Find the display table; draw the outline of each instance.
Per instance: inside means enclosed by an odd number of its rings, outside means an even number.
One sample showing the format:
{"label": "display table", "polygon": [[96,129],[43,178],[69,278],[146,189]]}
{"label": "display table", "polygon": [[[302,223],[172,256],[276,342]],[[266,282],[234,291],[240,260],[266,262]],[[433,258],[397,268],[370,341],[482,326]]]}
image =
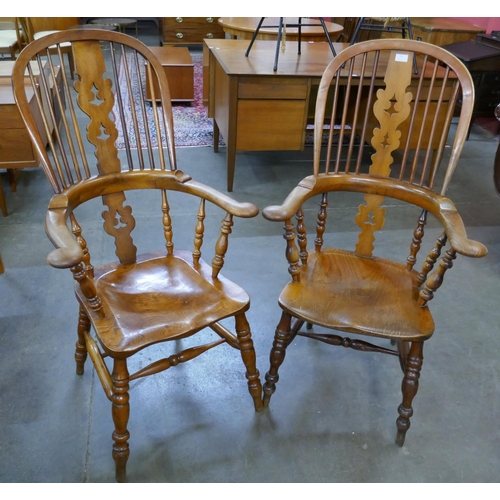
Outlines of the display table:
{"label": "display table", "polygon": [[[219,19],[219,23],[222,27],[224,32],[232,36],[250,40],[257,28],[258,24],[261,19],[260,17],[224,17]],[[326,41],[324,29],[319,24],[319,20],[302,18],[304,24],[316,22],[317,26],[303,26],[301,29],[301,40],[305,42],[310,41]],[[257,38],[263,40],[277,40],[278,28],[267,28],[264,26],[276,26],[280,23],[278,17],[265,18],[263,25],[259,31]],[[325,21],[325,25],[329,34],[330,38],[334,41],[339,34],[344,30],[342,25]],[[294,41],[298,41],[298,27],[285,28],[286,29],[286,40]],[[299,18],[295,17],[284,17],[284,24],[297,24]]]}

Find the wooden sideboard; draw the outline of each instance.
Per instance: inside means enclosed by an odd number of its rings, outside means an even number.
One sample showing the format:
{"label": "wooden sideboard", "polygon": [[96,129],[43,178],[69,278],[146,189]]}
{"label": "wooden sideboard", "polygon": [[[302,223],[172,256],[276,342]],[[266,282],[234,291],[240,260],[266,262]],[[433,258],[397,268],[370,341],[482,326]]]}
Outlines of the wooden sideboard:
{"label": "wooden sideboard", "polygon": [[160,19],[160,37],[162,44],[202,44],[204,39],[226,38],[222,27],[218,22],[219,17],[164,17]]}
{"label": "wooden sideboard", "polygon": [[[11,74],[14,61],[0,61],[0,169],[7,169],[10,184],[12,191],[16,192],[16,179],[19,169],[38,167],[39,161],[35,150],[15,102],[12,89]],[[40,129],[44,130],[42,120],[36,101],[34,88],[28,91],[30,105],[35,119],[39,125]],[[3,199],[0,199],[3,216],[7,215],[7,210]],[[41,95],[45,107],[49,105],[42,92]],[[32,62],[32,66],[35,74],[37,69],[36,63]],[[62,79],[56,83],[62,86]],[[55,110],[56,118],[60,111]],[[45,143],[49,138],[45,137]],[[3,198],[1,191],[0,198]]]}

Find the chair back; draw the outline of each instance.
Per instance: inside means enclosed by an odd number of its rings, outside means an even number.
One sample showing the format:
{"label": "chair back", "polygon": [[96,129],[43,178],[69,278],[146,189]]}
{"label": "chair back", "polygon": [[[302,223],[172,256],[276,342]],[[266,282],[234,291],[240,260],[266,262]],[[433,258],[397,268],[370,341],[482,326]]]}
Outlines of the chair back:
{"label": "chair back", "polygon": [[[329,64],[321,80],[316,104],[315,121],[314,173],[327,172],[353,174],[362,174],[363,145],[370,144],[375,151],[371,158],[368,175],[390,177],[412,184],[426,187],[444,195],[457,164],[470,124],[474,99],[473,81],[466,67],[454,56],[440,47],[418,41],[393,39],[363,41],[345,49]],[[327,157],[323,168],[321,159],[323,135],[326,131],[328,138]]]}
{"label": "chair back", "polygon": [[[15,97],[46,174],[55,192],[60,193],[72,185],[95,175],[112,175],[123,170],[176,169],[173,135],[173,123],[169,89],[164,70],[154,55],[142,42],[121,33],[93,29],[89,30],[68,30],[55,33],[34,41],[23,50],[16,63],[13,75]],[[62,44],[71,42],[78,79],[72,83],[62,57]],[[126,151],[126,165],[118,158],[118,146]],[[148,82],[151,100],[146,102],[146,81]],[[87,152],[89,145],[93,150],[93,155]],[[37,64],[29,64],[33,58]],[[32,100],[33,89],[37,89]]]}

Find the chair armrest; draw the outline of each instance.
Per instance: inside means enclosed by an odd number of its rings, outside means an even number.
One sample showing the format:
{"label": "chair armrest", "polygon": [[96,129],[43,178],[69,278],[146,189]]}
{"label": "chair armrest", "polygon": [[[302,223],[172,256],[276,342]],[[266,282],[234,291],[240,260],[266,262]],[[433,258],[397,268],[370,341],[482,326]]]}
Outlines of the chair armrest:
{"label": "chair armrest", "polygon": [[451,200],[426,188],[388,178],[379,178],[363,174],[358,175],[336,174],[323,174],[316,176],[309,176],[302,180],[291,192],[281,206],[268,206],[263,211],[263,216],[267,219],[273,221],[285,221],[293,217],[307,199],[324,192],[339,191],[358,192],[390,197],[416,205],[434,215],[441,223],[452,246],[458,253],[472,257],[481,257],[487,255],[487,249],[483,244],[467,238],[466,231],[462,220],[455,206]]}
{"label": "chair armrest", "polygon": [[58,194],[51,199],[45,220],[45,227],[47,235],[50,240],[56,248],[47,256],[47,260],[50,265],[56,268],[70,268],[82,262],[83,258],[83,251],[72,233],[69,229],[66,222],[68,214],[68,201],[65,195]]}

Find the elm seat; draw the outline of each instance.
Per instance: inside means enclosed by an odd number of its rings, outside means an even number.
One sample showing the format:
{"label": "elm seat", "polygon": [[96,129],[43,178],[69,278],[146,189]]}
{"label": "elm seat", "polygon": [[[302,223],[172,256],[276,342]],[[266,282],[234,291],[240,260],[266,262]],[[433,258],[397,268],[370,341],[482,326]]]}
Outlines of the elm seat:
{"label": "elm seat", "polygon": [[[235,219],[256,217],[259,209],[251,203],[240,203],[212,188],[197,182],[177,168],[170,89],[164,69],[151,50],[138,40],[121,33],[100,29],[78,30],[69,29],[36,39],[22,51],[13,69],[14,94],[22,117],[30,133],[41,163],[55,194],[50,202],[46,217],[46,231],[55,248],[47,257],[53,267],[72,270],[79,309],[75,355],[77,374],[83,375],[85,360],[90,357],[111,406],[114,429],[112,435],[116,480],[126,481],[126,465],[129,454],[129,390],[131,381],[158,373],[191,360],[224,343],[238,351],[255,411],[263,410],[262,391],[250,327],[245,315],[251,305],[248,294],[238,285],[225,278],[222,272]],[[118,261],[94,267],[92,260],[93,245],[87,243],[85,228],[77,222],[78,208],[95,198],[102,199],[103,236],[114,246]],[[155,222],[160,234],[161,251],[150,247],[140,254],[136,246],[148,243],[135,231],[136,225]],[[36,122],[26,96],[26,83],[36,86],[45,99],[35,100],[43,119]],[[61,64],[63,46],[71,44],[78,80],[71,82],[68,68]],[[119,152],[115,146],[119,128],[123,131],[125,144],[130,145],[130,126],[139,142],[138,148]],[[131,199],[141,198],[140,210],[150,209],[146,217],[136,218],[127,196],[129,191],[138,191]],[[177,236],[187,232],[192,250],[177,249]],[[165,355],[164,350],[151,348],[156,343],[169,344],[173,354]],[[213,215],[223,218],[218,230],[210,230]],[[153,149],[150,136],[164,137],[164,143]],[[145,100],[135,99],[135,94],[130,91],[132,81]],[[189,338],[196,345],[187,347],[177,340]],[[49,87],[60,67],[59,85]],[[208,376],[215,378],[219,373],[214,363]],[[130,374],[128,360],[137,353],[130,366],[140,367]],[[221,379],[221,384],[233,383],[236,389],[240,381]],[[56,118],[59,124],[50,134],[48,127]],[[152,97],[151,103],[146,102],[146,84]],[[103,251],[101,242],[95,251],[99,256]],[[234,332],[228,325],[229,318],[234,322]],[[47,151],[42,137],[49,137]]]}
{"label": "elm seat", "polygon": [[[403,372],[402,401],[398,409],[396,444],[402,446],[409,427],[423,359],[423,344],[434,334],[434,323],[429,306],[458,254],[480,258],[488,252],[483,245],[468,238],[461,218],[454,204],[445,194],[457,164],[466,137],[473,106],[473,82],[468,70],[456,57],[440,47],[413,40],[382,39],[357,43],[340,52],[327,67],[320,81],[316,104],[314,130],[313,174],[303,179],[280,205],[266,207],[262,213],[267,220],[284,223],[285,254],[291,279],[279,296],[281,318],[275,333],[264,390],[264,405],[269,405],[279,379],[279,369],[297,335],[332,345],[398,356]],[[331,243],[338,234],[330,234],[332,212],[328,209],[343,193],[348,193],[357,241],[354,248],[339,248]],[[379,242],[379,235],[386,224],[387,213],[402,206],[415,218],[401,255],[400,243]],[[435,218],[443,233],[425,241],[427,220]],[[370,144],[373,149],[369,162],[364,161],[363,148],[359,144]],[[458,123],[451,125],[458,97],[462,104]],[[311,199],[317,199],[318,211],[309,209]],[[328,135],[327,147],[322,146],[324,132]],[[295,371],[307,369],[296,364]]]}

